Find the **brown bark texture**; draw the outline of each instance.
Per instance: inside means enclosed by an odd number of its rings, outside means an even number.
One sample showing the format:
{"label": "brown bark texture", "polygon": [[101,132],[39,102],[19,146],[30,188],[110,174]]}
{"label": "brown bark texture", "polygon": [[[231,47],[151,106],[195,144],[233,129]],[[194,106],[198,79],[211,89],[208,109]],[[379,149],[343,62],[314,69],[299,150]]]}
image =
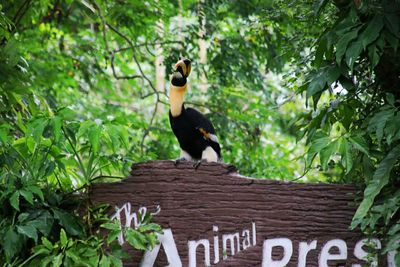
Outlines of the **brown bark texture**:
{"label": "brown bark texture", "polygon": [[[188,266],[188,240],[206,239],[210,241],[211,262],[212,266],[261,266],[264,239],[287,237],[293,242],[293,253],[288,266],[297,266],[299,249],[299,242],[310,242],[317,239],[317,248],[308,253],[306,266],[318,266],[318,257],[324,244],[333,239],[341,239],[346,242],[348,251],[347,261],[329,261],[329,266],[349,266],[353,263],[365,264],[354,257],[354,245],[363,237],[359,231],[350,231],[349,227],[356,208],[354,201],[358,190],[352,185],[295,183],[264,179],[258,179],[241,176],[232,165],[216,163],[204,163],[194,170],[192,162],[185,162],[175,166],[173,161],[152,161],[134,164],[130,176],[119,183],[104,183],[96,184],[91,188],[90,199],[94,204],[107,203],[111,205],[110,214],[114,212],[113,206],[120,207],[127,202],[131,203],[133,211],[142,206],[153,212],[159,204],[161,212],[154,216],[154,221],[165,229],[171,228],[183,266]],[[241,235],[243,230],[250,230],[253,221],[256,225],[257,241],[256,246],[252,246],[231,256],[228,249],[228,258],[223,261],[222,235],[237,232]],[[214,257],[213,226],[218,226],[220,262],[213,264]],[[133,258],[125,266],[137,266],[141,256],[138,252],[129,251]],[[200,245],[197,254],[198,266],[204,266],[204,249]],[[167,264],[162,248],[155,266],[163,266]],[[278,259],[282,258],[282,249],[276,247],[273,251],[274,258]]]}

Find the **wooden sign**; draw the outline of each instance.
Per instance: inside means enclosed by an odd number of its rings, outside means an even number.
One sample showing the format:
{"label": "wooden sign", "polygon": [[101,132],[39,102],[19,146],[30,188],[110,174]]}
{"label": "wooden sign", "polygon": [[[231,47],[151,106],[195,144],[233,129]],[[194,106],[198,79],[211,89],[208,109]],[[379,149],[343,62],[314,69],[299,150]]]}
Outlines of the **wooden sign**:
{"label": "wooden sign", "polygon": [[[122,225],[133,227],[137,224],[137,214],[141,212],[150,212],[154,214],[154,221],[162,226],[163,234],[159,236],[160,244],[145,254],[131,251],[132,259],[123,266],[169,266],[173,267],[188,266],[232,266],[245,267],[252,266],[275,267],[293,266],[300,267],[321,266],[348,266],[357,267],[366,266],[362,259],[366,256],[365,239],[360,232],[348,230],[356,207],[353,201],[357,190],[351,185],[311,184],[282,182],[270,180],[248,178],[239,175],[233,166],[215,163],[203,163],[196,171],[190,162],[182,163],[175,167],[172,161],[152,161],[133,165],[131,176],[121,182],[94,185],[91,191],[91,200],[95,203],[109,203],[114,208],[110,211],[110,215],[121,221]],[[377,266],[394,266],[394,253],[390,253]],[[381,247],[379,240],[373,239],[371,244]],[[124,243],[123,237],[119,238],[120,243]]]}

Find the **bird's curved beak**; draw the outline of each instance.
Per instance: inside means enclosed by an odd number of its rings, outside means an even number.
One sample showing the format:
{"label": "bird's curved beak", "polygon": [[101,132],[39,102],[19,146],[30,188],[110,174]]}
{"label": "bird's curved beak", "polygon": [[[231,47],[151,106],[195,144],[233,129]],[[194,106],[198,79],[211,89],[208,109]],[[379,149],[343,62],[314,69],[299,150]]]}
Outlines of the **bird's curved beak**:
{"label": "bird's curved beak", "polygon": [[188,77],[191,71],[191,61],[188,59],[184,58],[180,58],[180,60],[176,63],[174,67],[176,71],[180,71],[183,76]]}

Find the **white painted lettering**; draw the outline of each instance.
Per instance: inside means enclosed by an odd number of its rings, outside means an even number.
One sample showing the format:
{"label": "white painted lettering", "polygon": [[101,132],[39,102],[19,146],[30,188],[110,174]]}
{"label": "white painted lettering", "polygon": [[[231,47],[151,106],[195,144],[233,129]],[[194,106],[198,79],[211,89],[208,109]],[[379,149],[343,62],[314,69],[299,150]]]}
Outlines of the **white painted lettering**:
{"label": "white painted lettering", "polygon": [[317,245],[317,241],[315,240],[314,240],[310,243],[304,242],[300,242],[299,245],[299,250],[298,263],[298,267],[306,267],[307,259],[307,255],[310,250],[316,249]]}
{"label": "white painted lettering", "polygon": [[218,263],[220,259],[219,256],[219,243],[218,230],[218,226],[213,226],[214,236],[214,264]]}
{"label": "white painted lettering", "polygon": [[202,240],[194,241],[189,241],[188,243],[189,255],[188,253],[189,261],[189,267],[196,267],[197,265],[196,253],[197,249],[198,246],[201,245],[204,247],[204,265],[206,266],[210,266],[210,245],[209,240],[205,239],[200,239]]}
{"label": "white painted lettering", "polygon": [[256,226],[255,222],[252,222],[252,236],[253,246],[256,246],[256,241],[257,243],[256,238]]}
{"label": "white painted lettering", "polygon": [[235,247],[235,240],[236,238],[237,248],[237,252],[241,251],[240,250],[240,240],[239,232],[235,232],[237,233],[229,234],[225,234],[222,236],[223,242],[223,251],[225,252],[223,256],[223,260],[227,258],[227,241],[230,241],[231,254],[232,256],[236,254]]}
{"label": "white painted lettering", "polygon": [[[291,240],[287,238],[275,238],[273,239],[266,239],[263,244],[263,254],[262,267],[283,267],[287,265],[290,260],[291,257],[293,252],[293,246]],[[278,260],[273,260],[272,257],[272,251],[273,247],[275,247],[278,246],[283,247],[283,255],[282,259]]]}
{"label": "white painted lettering", "polygon": [[243,239],[242,244],[243,250],[245,250],[249,247],[251,246],[250,239],[250,231],[246,229],[242,231],[242,235]]}
{"label": "white painted lettering", "polygon": [[182,263],[177,249],[171,229],[163,229],[163,234],[158,234],[158,239],[159,243],[150,251],[146,251],[139,266],[142,267],[153,267],[155,262],[161,246],[163,246],[169,265],[165,267],[182,267]]}
{"label": "white painted lettering", "polygon": [[[328,260],[346,260],[347,258],[347,247],[346,242],[340,239],[334,239],[329,241],[323,246],[323,247],[319,257],[319,267],[329,267],[328,264]],[[329,252],[332,247],[337,247],[340,253],[336,254],[332,254]]]}

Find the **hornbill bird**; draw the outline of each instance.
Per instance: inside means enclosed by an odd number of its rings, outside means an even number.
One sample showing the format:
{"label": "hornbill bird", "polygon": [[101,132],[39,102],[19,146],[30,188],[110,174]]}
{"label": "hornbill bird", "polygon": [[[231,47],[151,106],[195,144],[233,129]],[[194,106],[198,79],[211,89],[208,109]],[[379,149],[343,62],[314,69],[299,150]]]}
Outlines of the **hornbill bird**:
{"label": "hornbill bird", "polygon": [[171,76],[170,87],[170,94],[169,98],[170,102],[170,107],[169,118],[171,127],[182,149],[180,158],[175,161],[175,166],[179,161],[192,160],[197,162],[193,165],[197,168],[202,161],[213,162],[217,162],[222,160],[221,155],[221,149],[213,126],[209,119],[208,119],[196,109],[185,107],[184,102],[184,95],[187,90],[187,79],[191,70],[191,64],[190,59],[182,58],[175,64],[175,70]]}

